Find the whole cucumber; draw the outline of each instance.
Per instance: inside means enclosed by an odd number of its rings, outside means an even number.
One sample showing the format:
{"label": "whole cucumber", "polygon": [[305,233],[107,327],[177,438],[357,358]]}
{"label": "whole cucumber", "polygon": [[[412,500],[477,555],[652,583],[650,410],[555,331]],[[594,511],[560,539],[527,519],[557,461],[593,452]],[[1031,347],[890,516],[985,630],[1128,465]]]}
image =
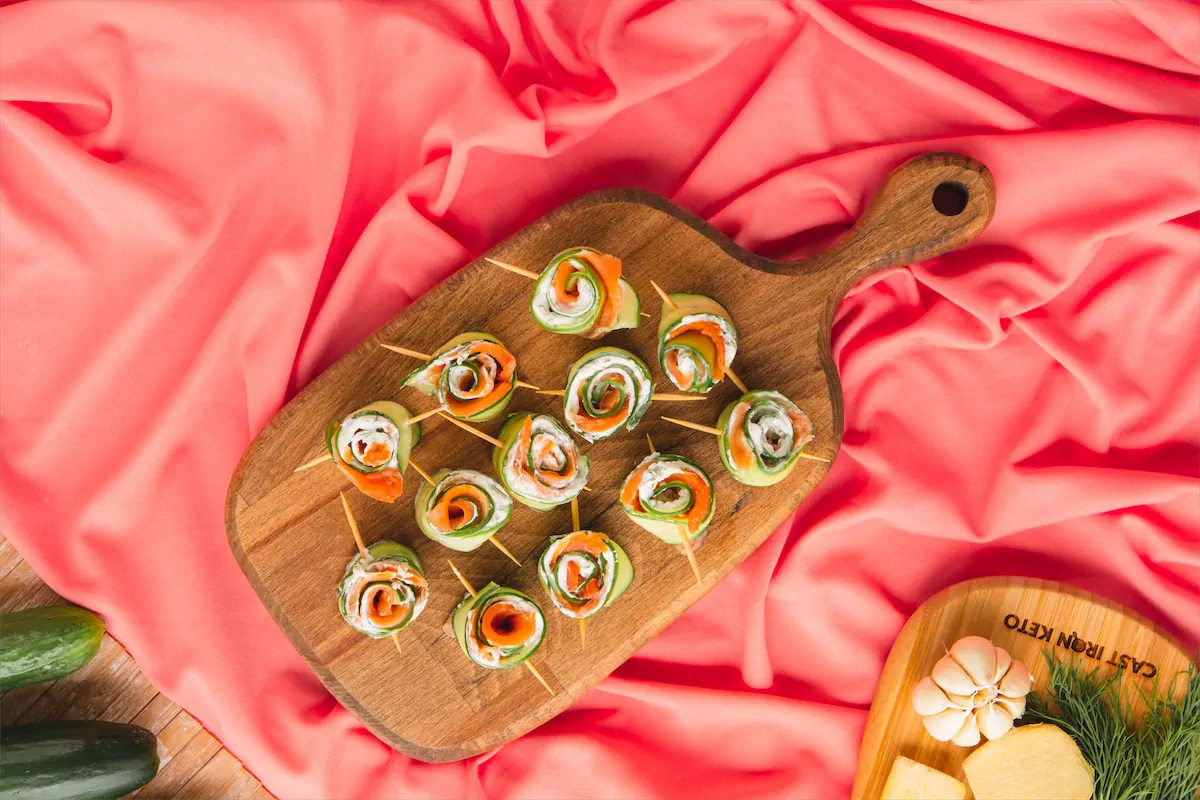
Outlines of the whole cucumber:
{"label": "whole cucumber", "polygon": [[55,680],[70,674],[85,665],[98,651],[105,629],[103,618],[79,607],[63,606],[31,609],[0,615],[0,691]]}
{"label": "whole cucumber", "polygon": [[59,720],[21,725],[0,729],[0,800],[112,800],[138,789],[153,778],[159,767],[156,736],[144,728],[127,724],[97,721]]}

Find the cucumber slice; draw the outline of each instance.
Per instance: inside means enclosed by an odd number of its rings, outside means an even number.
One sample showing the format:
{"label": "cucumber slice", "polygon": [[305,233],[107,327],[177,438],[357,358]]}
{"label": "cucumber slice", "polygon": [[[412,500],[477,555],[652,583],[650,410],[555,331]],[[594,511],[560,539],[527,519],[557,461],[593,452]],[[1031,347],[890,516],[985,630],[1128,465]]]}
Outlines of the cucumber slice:
{"label": "cucumber slice", "polygon": [[[474,597],[466,596],[456,608],[451,617],[451,626],[460,647],[471,661],[482,668],[493,670],[506,670],[520,665],[537,652],[544,640],[546,629],[545,617],[539,606],[530,598],[518,590],[508,587],[503,587],[491,582]],[[508,648],[502,647],[494,660],[488,660],[485,652],[474,646],[468,635],[472,612],[476,612],[474,623],[478,627],[488,606],[506,600],[515,600],[515,605],[534,614],[536,627],[530,637],[520,646]],[[478,638],[483,635],[481,627],[475,631]]]}
{"label": "cucumber slice", "polygon": [[[641,359],[623,348],[605,346],[586,353],[570,367],[563,399],[564,420],[577,435],[589,442],[601,441],[623,431],[634,429],[649,408],[653,392],[653,380],[649,369]],[[605,430],[587,430],[584,426],[593,420],[601,420],[616,412],[624,406],[625,399],[629,397],[629,410],[625,422]],[[596,405],[610,387],[619,393],[620,402],[607,412]]]}
{"label": "cucumber slice", "polygon": [[[498,337],[482,331],[471,331],[456,336],[437,349],[430,360],[409,374],[402,383],[402,387],[410,387],[434,397],[444,404],[453,393],[453,388],[450,383],[452,370],[448,368],[443,369],[436,381],[432,375],[432,369],[437,362],[459,347],[482,341],[493,343],[507,350],[506,346]],[[506,393],[490,405],[474,413],[454,416],[465,421],[480,422],[489,420],[501,414],[507,407],[515,390],[518,377],[518,369],[514,367],[511,385]],[[478,366],[472,362],[457,366],[458,369],[470,369],[478,372]]]}
{"label": "cucumber slice", "polygon": [[[668,500],[661,509],[648,508],[642,503],[638,490],[633,487],[634,497],[633,503],[627,503],[624,499],[629,492],[629,483],[640,478],[644,466],[646,479],[654,481],[656,496],[664,488],[680,482],[672,478],[679,471],[689,472],[699,476],[708,489],[708,501],[705,515],[697,531],[689,536],[689,541],[695,541],[707,531],[715,515],[715,489],[709,476],[698,464],[684,457],[670,454],[654,453],[642,461],[627,477],[621,492],[621,505],[627,516],[642,528],[669,544],[682,544],[683,536],[687,530],[686,518],[692,504],[683,504],[677,509]],[[691,502],[697,501],[693,494]]]}
{"label": "cucumber slice", "polygon": [[[512,502],[504,487],[493,478],[473,470],[442,470],[432,475],[433,483],[423,482],[418,490],[414,503],[415,516],[418,527],[426,537],[456,551],[469,552],[479,547],[508,523],[512,513]],[[490,504],[488,509],[478,511],[479,516],[469,524],[457,530],[444,532],[429,521],[429,512],[437,501],[453,486],[468,484],[485,493]]]}
{"label": "cucumber slice", "polygon": [[[725,368],[731,365],[736,355],[737,336],[732,317],[721,304],[707,296],[683,293],[669,294],[676,307],[672,308],[664,304],[663,311],[658,330],[658,361],[665,375],[680,391],[706,393],[713,388],[717,353],[716,346],[706,335],[691,331],[675,334],[676,329],[684,325],[699,321],[711,322],[720,328],[725,347]],[[674,350],[677,358],[691,364],[693,377],[690,385],[681,385],[667,368],[667,355]]]}
{"label": "cucumber slice", "polygon": [[624,329],[632,329],[638,327],[641,321],[641,307],[640,296],[635,287],[624,278],[620,278],[620,285],[622,289],[620,310],[616,321],[613,326],[613,330]]}
{"label": "cucumber slice", "polygon": [[617,568],[612,592],[606,604],[609,605],[624,594],[628,590],[634,579],[635,572],[632,560],[616,541],[610,539],[610,546],[615,549],[617,557]]}
{"label": "cucumber slice", "polygon": [[[590,466],[589,457],[579,455],[571,437],[553,417],[543,414],[513,414],[506,420],[499,433],[500,446],[493,449],[493,466],[500,481],[512,497],[537,511],[544,511],[569,502],[582,491],[587,482]],[[568,460],[573,458],[575,462],[575,476],[563,487],[550,487],[538,482],[529,464],[534,456],[537,441],[544,436],[550,436],[566,454]],[[526,419],[531,421],[534,446],[530,447],[524,461],[518,464],[516,451]]]}
{"label": "cucumber slice", "polygon": [[[596,531],[577,531],[573,533],[550,537],[550,542],[538,560],[538,578],[553,604],[562,614],[575,619],[586,619],[609,605],[627,588],[632,579],[632,565],[624,551],[607,535]],[[582,586],[587,587],[595,579],[597,587],[603,590],[603,596],[581,597],[567,589],[565,584],[572,571]],[[605,550],[598,556],[586,550],[584,537],[602,539]]]}
{"label": "cucumber slice", "polygon": [[[721,432],[717,442],[718,452],[723,465],[734,479],[744,484],[759,487],[774,485],[785,479],[794,468],[804,447],[812,440],[812,425],[806,415],[784,395],[774,391],[758,390],[748,393],[726,406],[718,420],[717,427]],[[748,469],[738,469],[734,464],[728,438],[733,435],[732,420],[735,410],[743,403],[749,406],[740,426],[752,452],[752,463]],[[757,433],[750,428],[752,423],[758,429]]]}
{"label": "cucumber slice", "polygon": [[[403,474],[407,466],[411,450],[420,439],[420,423],[408,426],[405,422],[413,416],[405,407],[393,401],[375,401],[354,411],[342,421],[332,421],[326,432],[326,443],[330,454],[338,464],[364,474],[368,474],[390,468],[394,468]],[[348,462],[342,457],[337,444],[342,428],[357,418],[370,418],[381,416],[390,421],[397,429],[395,437],[391,440],[392,458],[387,462],[376,466],[372,466],[358,461]]]}
{"label": "cucumber slice", "polygon": [[[591,330],[597,320],[606,295],[604,284],[585,256],[592,251],[588,248],[571,248],[560,253],[552,259],[536,280],[530,298],[530,312],[537,324],[547,331],[564,334],[582,334]],[[577,270],[567,281],[567,288],[577,290],[581,299],[571,307],[558,305],[554,281],[558,266],[567,261]]]}
{"label": "cucumber slice", "polygon": [[[421,614],[428,599],[428,587],[424,580],[423,568],[419,556],[411,547],[395,541],[386,540],[369,545],[366,558],[359,553],[350,559],[338,588],[338,608],[345,621],[354,629],[372,638],[383,638],[404,629]],[[386,587],[377,590],[388,592],[394,604],[409,603],[409,611],[404,618],[386,626],[377,625],[373,620],[363,617],[361,610],[349,608],[349,596],[357,589],[363,591],[380,583],[385,583]],[[403,579],[399,576],[386,581],[372,580],[369,566],[380,562],[397,563],[409,566],[420,578],[414,579]]]}

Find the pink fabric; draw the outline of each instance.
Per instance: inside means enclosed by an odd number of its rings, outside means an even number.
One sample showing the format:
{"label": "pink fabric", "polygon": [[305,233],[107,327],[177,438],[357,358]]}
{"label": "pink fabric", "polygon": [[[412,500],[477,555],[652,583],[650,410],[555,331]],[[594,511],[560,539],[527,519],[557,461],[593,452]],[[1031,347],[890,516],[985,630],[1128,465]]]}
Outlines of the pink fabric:
{"label": "pink fabric", "polygon": [[[1200,331],[1199,24],[1194,2],[775,3],[189,3],[23,2],[0,9],[1,421],[3,531],[55,590],[102,613],[154,683],[197,716],[281,797],[833,797],[849,792],[863,723],[884,658],[906,615],[935,591],[973,575],[1016,574],[1061,580],[1123,602],[1167,627],[1192,649],[1200,638]],[[968,249],[867,280],[842,304],[833,347],[847,397],[846,443],[832,473],[798,515],[718,588],[566,714],[494,754],[451,765],[420,765],[380,744],[331,699],[268,616],[229,553],[221,520],[227,480],[249,440],[295,391],[405,305],[483,250],[558,204],[591,189],[631,184],[670,196],[764,256],[801,257],[842,233],[889,170],[915,153],[949,148],[980,158],[994,171],[1000,203],[992,226]]]}

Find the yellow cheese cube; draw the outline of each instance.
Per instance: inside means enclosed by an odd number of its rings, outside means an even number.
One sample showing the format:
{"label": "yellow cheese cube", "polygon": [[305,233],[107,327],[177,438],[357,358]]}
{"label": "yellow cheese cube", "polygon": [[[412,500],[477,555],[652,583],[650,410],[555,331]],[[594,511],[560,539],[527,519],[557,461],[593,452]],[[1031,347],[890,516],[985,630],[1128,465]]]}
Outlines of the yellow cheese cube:
{"label": "yellow cheese cube", "polygon": [[1093,769],[1085,760],[1074,740],[1057,726],[1046,724],[1033,724],[1016,728],[1000,738],[986,743],[970,754],[964,762],[963,769],[976,800],[1091,800],[1093,789]]}
{"label": "yellow cheese cube", "polygon": [[961,782],[942,772],[899,755],[894,762],[881,795],[881,800],[965,800],[968,788]]}

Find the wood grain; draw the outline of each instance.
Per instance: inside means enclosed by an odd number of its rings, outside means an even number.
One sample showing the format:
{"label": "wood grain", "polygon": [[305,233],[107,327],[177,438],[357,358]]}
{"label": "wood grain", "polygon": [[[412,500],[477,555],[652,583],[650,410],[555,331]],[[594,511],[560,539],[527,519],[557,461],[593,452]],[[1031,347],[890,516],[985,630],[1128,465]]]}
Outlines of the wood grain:
{"label": "wood grain", "polygon": [[1045,687],[1048,673],[1042,650],[1051,649],[1064,658],[1074,655],[1106,671],[1118,669],[1125,655],[1126,681],[1150,692],[1158,680],[1165,689],[1171,678],[1187,668],[1191,659],[1168,634],[1119,605],[1096,596],[1055,583],[1031,579],[998,577],[972,580],[951,587],[929,599],[909,618],[892,648],[881,675],[865,729],[852,797],[858,800],[878,800],[896,755],[902,755],[965,781],[960,766],[972,749],[936,741],[928,735],[911,705],[911,691],[957,639],[974,634],[988,638],[1026,664],[1033,675],[1035,693]]}
{"label": "wood grain", "polygon": [[[65,719],[91,719],[135,724],[147,728],[159,738],[160,772],[150,783],[131,796],[144,800],[191,797],[243,799],[252,797],[273,798],[247,769],[191,716],[151,685],[122,646],[106,634],[95,657],[79,671],[55,682],[26,687],[4,693],[0,706],[0,720],[4,725]],[[38,577],[13,546],[0,534],[0,613],[67,603]]]}
{"label": "wood grain", "polygon": [[[334,589],[354,548],[337,497],[349,484],[331,464],[293,474],[293,468],[321,453],[324,426],[369,401],[396,398],[417,414],[435,406],[433,399],[399,386],[416,362],[378,347],[387,342],[427,352],[464,330],[484,330],[501,338],[518,357],[520,377],[540,386],[563,386],[568,365],[598,343],[544,332],[528,314],[529,280],[477,260],[428,293],[317,378],[273,418],[248,450],[230,484],[226,524],[232,551],[266,605],[330,691],[384,741],[423,761],[440,762],[475,755],[531,730],[563,710],[695,602],[769,536],[827,473],[829,465],[803,460],[788,479],[767,491],[735,483],[720,466],[713,437],[662,422],[663,412],[710,423],[739,392],[726,381],[704,403],[653,405],[636,432],[580,449],[592,459],[591,489],[580,497],[583,524],[616,537],[631,557],[638,573],[630,592],[588,625],[587,650],[581,649],[575,623],[548,606],[548,640],[534,660],[557,694],[550,697],[526,671],[489,672],[473,667],[442,628],[463,593],[445,564],[448,551],[422,538],[413,521],[412,496],[419,480],[411,473],[403,498],[391,506],[354,494],[354,509],[368,542],[391,537],[417,547],[430,578],[431,596],[424,614],[401,636],[402,654],[389,641],[367,639],[346,626],[337,612]],[[657,196],[629,189],[582,196],[515,234],[486,255],[537,269],[566,247],[583,245],[618,255],[651,317],[634,330],[612,333],[603,343],[624,347],[655,363],[659,301],[650,289],[651,278],[670,291],[710,293],[730,310],[739,328],[738,374],[753,387],[781,390],[810,414],[816,437],[812,452],[832,459],[839,450],[843,425],[841,394],[828,343],[833,314],[847,288],[874,269],[913,262],[966,243],[986,226],[995,204],[987,168],[960,155],[921,156],[897,168],[846,240],[818,259],[787,264],[754,256],[696,217]],[[646,432],[661,450],[695,458],[716,478],[717,519],[697,550],[703,578],[698,586],[683,555],[629,523],[616,501],[617,487],[646,452]],[[453,557],[476,586],[494,580],[544,599],[533,562],[551,534],[565,533],[572,524],[567,506],[542,515],[519,505],[501,538],[525,566],[520,569],[492,547]],[[414,456],[425,469],[470,468],[491,472],[491,447],[440,419],[430,419]],[[947,182],[963,188],[967,207],[954,217],[941,214],[931,205],[934,188]],[[519,390],[510,409],[562,413],[559,399]],[[495,435],[502,418],[481,426]],[[659,391],[670,389],[658,374]]]}

